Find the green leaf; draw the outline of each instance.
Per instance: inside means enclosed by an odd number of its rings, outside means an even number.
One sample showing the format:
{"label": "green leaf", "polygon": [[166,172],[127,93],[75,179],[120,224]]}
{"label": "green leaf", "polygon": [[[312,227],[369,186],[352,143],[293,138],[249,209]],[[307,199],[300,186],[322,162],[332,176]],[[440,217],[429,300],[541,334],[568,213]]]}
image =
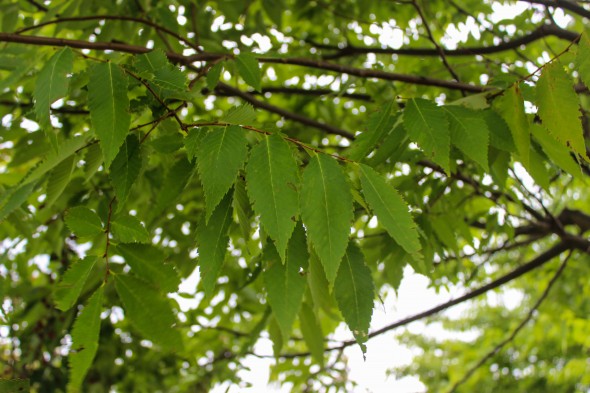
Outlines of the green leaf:
{"label": "green leaf", "polygon": [[306,287],[306,279],[305,275],[300,274],[300,269],[307,269],[309,257],[304,229],[302,225],[298,225],[290,241],[285,264],[282,263],[281,259],[273,246],[269,245],[265,248],[264,257],[268,264],[263,274],[264,281],[267,292],[267,298],[281,331],[284,342],[288,340],[290,336],[292,326],[300,309]]}
{"label": "green leaf", "polygon": [[49,137],[55,148],[57,148],[57,141],[50,118],[50,105],[67,94],[68,88],[68,74],[71,73],[73,65],[73,52],[66,47],[55,53],[48,61],[38,75],[33,96],[35,104],[34,106],[36,117],[41,127]]}
{"label": "green leaf", "polygon": [[192,177],[194,172],[194,166],[189,162],[185,156],[181,156],[168,171],[158,195],[154,214],[164,211],[167,208],[171,206],[174,201],[180,196]]}
{"label": "green leaf", "polygon": [[101,320],[100,316],[102,308],[104,288],[102,285],[90,298],[87,304],[77,317],[74,323],[71,334],[72,338],[72,346],[69,357],[70,375],[67,388],[67,393],[81,392],[84,380],[87,373],[92,364],[98,349]]}
{"label": "green leaf", "polygon": [[251,224],[251,220],[253,213],[247,193],[245,180],[239,175],[234,187],[234,197],[233,204],[234,210],[237,216],[243,238],[249,240],[252,228]]}
{"label": "green leaf", "polygon": [[64,191],[70,180],[72,172],[75,167],[75,156],[72,155],[63,161],[54,169],[49,177],[47,188],[46,198],[43,202],[45,208],[51,207],[54,203]]}
{"label": "green leaf", "polygon": [[216,129],[206,135],[198,146],[197,150],[198,170],[205,194],[206,202],[206,212],[205,219],[208,220],[217,205],[234,183],[238,173],[242,167],[247,157],[247,140],[243,130],[238,126],[229,126]]}
{"label": "green leaf", "polygon": [[254,122],[256,118],[256,112],[254,108],[250,104],[246,103],[236,107],[231,108],[220,120],[225,123],[233,124],[238,125],[246,125],[250,124]]}
{"label": "green leaf", "polygon": [[409,100],[403,114],[404,127],[405,127],[411,140],[418,144],[428,157],[441,166],[448,175],[450,172],[450,136],[449,123],[445,115],[445,111],[434,103],[420,98]]}
{"label": "green leaf", "polygon": [[539,124],[531,124],[531,132],[549,158],[562,169],[572,175],[581,179],[584,179],[580,165],[573,159],[569,149],[558,143],[555,143],[555,140],[543,126]]}
{"label": "green leaf", "polygon": [[481,111],[481,113],[487,125],[487,129],[489,130],[490,146],[511,153],[516,151],[516,147],[513,140],[511,132],[507,124],[502,117],[501,117],[492,109]]}
{"label": "green leaf", "polygon": [[172,264],[164,263],[165,257],[164,252],[152,245],[138,244],[118,244],[116,249],[129,265],[132,272],[167,293],[177,291],[180,280]]}
{"label": "green leaf", "polygon": [[32,182],[26,184],[19,187],[15,187],[9,191],[5,193],[5,195],[1,197],[0,201],[4,200],[7,201],[0,205],[0,222],[4,220],[9,214],[23,204],[29,197],[32,193],[36,185],[36,184]]}
{"label": "green leaf", "polygon": [[579,40],[578,45],[578,49],[577,53],[576,60],[577,69],[581,79],[586,86],[590,86],[590,38],[587,30],[582,33],[582,34]]}
{"label": "green leaf", "polygon": [[223,63],[217,63],[211,67],[207,73],[206,78],[206,82],[207,88],[211,91],[213,91],[217,85],[219,81],[221,73],[223,70]]}
{"label": "green leaf", "polygon": [[128,133],[130,124],[129,101],[127,95],[127,77],[119,66],[109,62],[95,64],[90,70],[88,88],[88,103],[92,125],[95,133],[100,142],[106,168],[110,167],[111,163],[116,156]]}
{"label": "green leaf", "polygon": [[128,215],[118,217],[110,223],[110,228],[113,235],[120,243],[132,243],[136,242],[143,243],[149,243],[150,239],[149,234],[141,221],[136,217]]}
{"label": "green leaf", "polygon": [[261,223],[265,230],[276,245],[277,250],[283,261],[285,257],[285,251],[299,213],[298,204],[299,200],[298,193],[299,180],[298,175],[298,166],[286,141],[278,133],[269,136],[265,136],[252,150],[246,169],[246,177],[248,194],[253,203],[254,211],[259,214]]}
{"label": "green leaf", "polygon": [[102,222],[97,214],[88,208],[81,206],[70,208],[66,213],[65,218],[65,222],[69,229],[79,237],[93,237],[103,232]]}
{"label": "green leaf", "polygon": [[380,223],[387,231],[392,238],[409,254],[414,254],[418,252],[421,247],[416,226],[409,211],[408,207],[396,190],[390,185],[376,172],[370,167],[363,164],[359,164],[359,168],[361,173],[361,182],[363,193],[369,205],[377,216]]}
{"label": "green leaf", "polygon": [[180,350],[182,347],[182,337],[180,333],[174,326],[177,322],[168,299],[162,296],[151,286],[142,280],[131,275],[117,274],[115,277],[115,284],[116,290],[124,306],[125,315],[133,326],[141,335],[168,350]]}
{"label": "green leaf", "polygon": [[128,135],[125,141],[111,165],[109,175],[117,198],[119,209],[123,207],[129,195],[132,186],[139,175],[142,163],[142,160],[139,141],[135,135]]}
{"label": "green leaf", "polygon": [[57,151],[50,151],[44,158],[42,162],[27,175],[23,179],[22,183],[25,184],[37,181],[50,171],[59,165],[63,161],[79,151],[86,143],[86,138],[82,137],[75,137],[70,139],[65,140],[59,144]]}
{"label": "green leaf", "polygon": [[190,161],[193,161],[195,157],[197,157],[198,150],[201,143],[203,139],[207,134],[209,130],[203,126],[199,128],[192,128],[184,139],[184,143],[186,151],[187,151],[187,155]]}
{"label": "green leaf", "polygon": [[564,70],[562,65],[556,61],[545,66],[537,83],[537,97],[538,114],[541,119],[543,124],[555,139],[582,157],[588,159],[586,155],[586,149],[581,120],[580,103],[577,95],[573,87],[573,82]]}
{"label": "green leaf", "polygon": [[445,106],[442,108],[446,111],[450,126],[452,144],[464,153],[468,157],[481,166],[485,171],[489,171],[488,159],[489,133],[485,119],[483,117],[483,111],[475,111],[459,106]]}
{"label": "green leaf", "polygon": [[65,273],[62,278],[62,279],[57,285],[54,292],[54,298],[57,308],[65,312],[75,304],[89,277],[90,273],[98,261],[97,257],[88,256],[82,260],[73,263]]}
{"label": "green leaf", "polygon": [[199,260],[200,272],[203,290],[207,296],[211,295],[215,286],[218,277],[226,254],[229,239],[228,232],[229,226],[232,220],[232,211],[231,207],[232,195],[230,191],[223,199],[216,208],[208,222],[202,217],[197,227],[196,233],[199,256]]}
{"label": "green leaf", "polygon": [[259,65],[258,60],[252,55],[247,53],[243,53],[235,57],[235,61],[239,73],[242,78],[249,86],[253,87],[256,91],[261,92],[261,80],[262,74]]}
{"label": "green leaf", "polygon": [[303,303],[299,314],[300,326],[303,338],[311,353],[313,359],[319,364],[324,364],[324,338],[321,326],[312,308],[307,303]]}
{"label": "green leaf", "polygon": [[363,352],[366,352],[366,348],[363,343],[368,340],[368,331],[370,324],[373,308],[373,301],[375,294],[374,283],[369,268],[365,265],[363,255],[359,248],[351,241],[339,269],[337,277],[334,286],[334,294],[340,310],[348,326],[353,333]]}
{"label": "green leaf", "polygon": [[322,154],[318,154],[311,159],[303,174],[301,197],[301,212],[304,223],[308,231],[308,235],[322,263],[329,283],[333,284],[341,261],[347,247],[353,213],[353,201],[348,183],[338,163],[332,158]]}
{"label": "green leaf", "polygon": [[165,90],[180,91],[185,91],[187,86],[187,81],[185,75],[176,67],[169,63],[165,53],[161,50],[157,49],[147,53],[136,56],[135,66],[141,74],[144,77],[157,86]]}
{"label": "green leaf", "polygon": [[505,120],[509,127],[512,134],[513,140],[522,163],[526,167],[528,166],[530,149],[530,137],[529,124],[524,109],[524,102],[520,88],[515,84],[505,91],[504,94],[495,101],[496,108],[501,117]]}
{"label": "green leaf", "polygon": [[355,140],[348,152],[348,157],[352,160],[359,161],[366,157],[378,144],[382,139],[386,135],[392,130],[395,124],[396,118],[391,116],[391,115],[395,102],[390,100],[389,103],[384,106],[381,111],[372,114],[369,118],[367,126],[367,131],[360,134]]}
{"label": "green leaf", "polygon": [[373,166],[380,164],[389,160],[389,162],[396,162],[401,155],[406,150],[408,136],[403,124],[401,116],[396,116],[393,128],[383,137],[382,141],[374,154],[366,161]]}

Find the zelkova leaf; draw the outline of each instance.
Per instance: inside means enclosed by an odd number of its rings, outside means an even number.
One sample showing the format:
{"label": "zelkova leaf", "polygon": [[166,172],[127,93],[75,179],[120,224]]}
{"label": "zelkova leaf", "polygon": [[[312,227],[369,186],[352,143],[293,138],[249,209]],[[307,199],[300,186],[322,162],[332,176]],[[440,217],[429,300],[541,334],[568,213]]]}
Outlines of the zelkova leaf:
{"label": "zelkova leaf", "polygon": [[143,243],[148,243],[150,239],[149,234],[140,220],[134,216],[124,215],[117,218],[111,222],[110,227],[113,236],[119,241],[123,243],[132,243],[136,242]]}
{"label": "zelkova leaf", "polygon": [[185,156],[181,156],[174,164],[167,173],[157,198],[154,214],[158,214],[171,206],[173,201],[180,197],[181,194],[189,182],[194,172],[194,166],[189,162]]}
{"label": "zelkova leaf", "polygon": [[530,145],[530,135],[529,124],[524,111],[524,101],[520,89],[517,84],[504,91],[504,94],[495,101],[497,111],[501,117],[505,120],[509,127],[512,134],[514,143],[519,156],[520,160],[525,167],[529,165]]}
{"label": "zelkova leaf", "polygon": [[169,350],[180,350],[182,347],[182,338],[180,332],[174,328],[176,321],[175,317],[168,299],[160,295],[154,288],[144,281],[131,275],[117,274],[115,277],[115,284],[116,290],[123,304],[125,315],[136,330],[147,339]]}
{"label": "zelkova leaf", "polygon": [[[44,66],[38,75],[33,94],[35,105],[34,104],[35,113],[40,125],[49,136],[50,134],[50,139],[54,144],[56,140],[50,118],[50,105],[59,99],[64,97],[68,90],[68,74],[71,73],[73,64],[73,54],[71,50],[66,47],[54,54]],[[57,144],[53,145],[57,148]]]}
{"label": "zelkova leaf", "polygon": [[106,167],[109,167],[116,156],[128,133],[130,123],[129,102],[127,95],[127,79],[120,67],[112,62],[95,64],[90,70],[88,88],[89,106],[91,122],[101,147]]}
{"label": "zelkova leaf", "polygon": [[282,263],[280,258],[276,251],[275,247],[269,244],[265,249],[263,258],[267,261],[267,267],[263,273],[263,277],[267,293],[267,297],[273,313],[280,328],[283,339],[285,342],[289,339],[292,326],[299,311],[306,287],[306,277],[300,273],[300,269],[307,269],[309,258],[306,241],[305,231],[302,225],[298,225],[296,228],[290,241],[285,264]]}
{"label": "zelkova leaf", "polygon": [[168,293],[176,291],[180,283],[180,279],[172,265],[164,262],[165,258],[164,252],[152,245],[140,244],[119,244],[116,249],[130,266],[132,270],[132,272],[157,287]]}
{"label": "zelkova leaf", "polygon": [[351,241],[339,269],[337,277],[334,286],[334,294],[340,310],[347,324],[365,353],[366,347],[362,344],[368,340],[368,331],[372,315],[375,292],[374,283],[369,268],[365,265],[363,255],[359,248]]}
{"label": "zelkova leaf", "polygon": [[424,99],[417,98],[409,100],[404,111],[403,116],[404,125],[408,133],[410,139],[419,145],[426,155],[443,168],[446,173],[450,173],[450,136],[449,123],[443,109],[432,102]]}
{"label": "zelkova leaf", "polygon": [[186,90],[187,81],[185,75],[177,68],[169,62],[163,50],[154,50],[150,52],[136,56],[135,66],[141,74],[144,77],[159,87],[166,90],[182,91]]}
{"label": "zelkova leaf", "polygon": [[590,37],[586,29],[581,35],[578,43],[576,61],[577,69],[579,73],[581,79],[586,86],[590,86]]}
{"label": "zelkova leaf", "polygon": [[212,66],[209,70],[206,75],[206,84],[208,89],[212,91],[213,90],[214,90],[217,85],[218,84],[221,73],[223,70],[223,63],[217,63]]}
{"label": "zelkova leaf", "polygon": [[298,166],[286,141],[277,134],[264,136],[261,142],[253,148],[246,169],[246,177],[248,194],[253,203],[254,211],[259,214],[262,225],[270,237],[275,242],[278,253],[283,261],[285,257],[285,251],[299,212],[298,203],[298,188],[299,184],[298,173]]}
{"label": "zelkova leaf", "polygon": [[409,254],[416,254],[421,248],[418,232],[415,224],[409,211],[408,207],[396,190],[390,185],[376,172],[370,167],[363,164],[359,164],[361,176],[360,176],[363,193],[369,205],[376,215],[380,223],[387,231],[392,238]]}
{"label": "zelkova leaf", "polygon": [[250,124],[255,121],[256,116],[256,112],[254,108],[250,104],[246,103],[246,104],[231,108],[220,120],[226,123],[240,125],[245,125]]}
{"label": "zelkova leaf", "polygon": [[537,83],[537,98],[538,114],[541,119],[543,124],[555,139],[579,155],[586,158],[586,149],[581,120],[580,103],[577,95],[573,87],[573,82],[564,70],[562,65],[556,61],[545,66]]}
{"label": "zelkova leaf", "polygon": [[51,173],[48,180],[47,191],[47,195],[44,201],[44,207],[47,208],[53,205],[53,204],[64,191],[70,180],[72,172],[75,166],[75,156],[72,155],[60,163]]}
{"label": "zelkova leaf", "polygon": [[208,222],[202,217],[197,227],[196,235],[199,255],[199,260],[200,272],[203,290],[207,296],[211,295],[214,288],[226,255],[229,238],[228,231],[232,218],[232,211],[231,207],[232,195],[231,191],[223,199],[216,208]]}
{"label": "zelkova leaf", "polygon": [[339,165],[334,159],[320,153],[312,158],[304,171],[303,176],[301,195],[301,212],[303,221],[308,231],[309,238],[320,259],[326,273],[326,277],[331,285],[333,284],[341,261],[347,247],[351,221],[353,217],[353,201],[348,183]]}
{"label": "zelkova leaf", "polygon": [[117,199],[119,208],[123,207],[133,184],[139,175],[142,163],[142,160],[139,141],[135,135],[129,135],[125,141],[111,165],[109,174]]}
{"label": "zelkova leaf", "polygon": [[261,80],[262,74],[259,65],[258,60],[252,55],[247,53],[243,53],[235,57],[235,62],[239,73],[243,80],[257,91],[261,93]]}
{"label": "zelkova leaf", "polygon": [[73,155],[84,146],[86,142],[86,138],[82,137],[76,137],[65,140],[59,144],[57,151],[50,151],[44,158],[42,162],[27,175],[23,179],[22,183],[25,184],[37,181],[50,171],[59,165],[63,161]]}
{"label": "zelkova leaf", "polygon": [[102,310],[102,306],[104,291],[104,287],[100,286],[90,298],[87,304],[78,316],[73,326],[71,334],[72,338],[72,346],[69,357],[70,377],[67,387],[67,393],[73,393],[81,392],[84,380],[97,352],[99,343],[99,337],[101,321],[100,316]]}
{"label": "zelkova leaf", "polygon": [[247,156],[247,140],[243,130],[238,126],[229,126],[216,129],[207,134],[202,140],[197,149],[198,170],[205,194],[206,202],[206,212],[205,219],[208,221],[215,208],[234,183],[239,171],[243,166]]}
{"label": "zelkova leaf", "polygon": [[356,138],[354,143],[348,151],[348,157],[352,160],[358,161],[361,160],[374,149],[381,140],[395,125],[396,118],[392,117],[392,111],[395,101],[392,100],[387,104],[378,112],[372,114],[369,118],[366,131],[362,133]]}
{"label": "zelkova leaf", "polygon": [[65,222],[70,230],[80,237],[91,237],[97,235],[103,231],[102,223],[98,215],[88,208],[82,206],[78,206],[67,210],[65,217]]}
{"label": "zelkova leaf", "polygon": [[446,112],[450,124],[451,138],[452,144],[464,153],[468,157],[480,165],[484,170],[489,171],[488,159],[489,137],[489,133],[485,119],[483,117],[483,111],[475,111],[459,106],[444,106],[443,108]]}
{"label": "zelkova leaf", "polygon": [[532,134],[539,143],[544,151],[550,159],[562,169],[576,177],[583,178],[583,174],[580,165],[575,161],[570,153],[570,150],[561,144],[555,142],[554,138],[549,133],[546,128],[539,124],[534,124],[530,126]]}
{"label": "zelkova leaf", "polygon": [[183,140],[187,154],[188,158],[192,162],[197,155],[199,147],[203,139],[208,133],[208,128],[202,127],[197,128],[192,128]]}
{"label": "zelkova leaf", "polygon": [[303,303],[299,314],[300,326],[303,338],[313,357],[318,364],[323,364],[324,360],[324,342],[322,328],[314,311],[307,303]]}
{"label": "zelkova leaf", "polygon": [[98,257],[89,256],[81,260],[73,263],[65,273],[62,279],[57,285],[54,292],[54,298],[57,308],[63,311],[66,311],[74,305],[81,293],[89,277],[90,273],[96,264]]}

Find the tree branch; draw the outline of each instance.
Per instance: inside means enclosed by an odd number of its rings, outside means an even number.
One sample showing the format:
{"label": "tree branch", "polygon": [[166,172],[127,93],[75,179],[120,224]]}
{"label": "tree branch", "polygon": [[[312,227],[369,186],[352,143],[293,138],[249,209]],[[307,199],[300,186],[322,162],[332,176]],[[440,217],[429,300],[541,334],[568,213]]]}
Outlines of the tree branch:
{"label": "tree branch", "polygon": [[580,16],[590,19],[590,11],[586,9],[582,6],[572,1],[566,0],[520,0],[526,2],[533,4],[537,4],[564,9],[569,11]]}
{"label": "tree branch", "polygon": [[567,265],[567,263],[573,253],[571,251],[561,264],[556,272],[553,276],[542,294],[529,311],[526,316],[512,332],[510,335],[499,343],[466,372],[462,378],[453,384],[447,393],[452,393],[456,391],[459,386],[463,384],[481,367],[491,358],[503,349],[504,346],[513,341],[516,336],[526,325],[533,317],[535,312],[548,295],[551,289],[561,275]]}

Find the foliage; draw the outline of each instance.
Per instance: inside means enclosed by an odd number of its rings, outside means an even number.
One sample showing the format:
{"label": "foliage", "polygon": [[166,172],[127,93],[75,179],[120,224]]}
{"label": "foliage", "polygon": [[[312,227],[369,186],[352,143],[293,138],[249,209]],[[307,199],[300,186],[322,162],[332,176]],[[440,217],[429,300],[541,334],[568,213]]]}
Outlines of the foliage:
{"label": "foliage", "polygon": [[[525,299],[511,308],[479,301],[460,320],[437,315],[449,331],[477,331],[476,343],[404,334],[400,340],[424,350],[411,365],[394,371],[400,375],[416,375],[432,391],[572,391],[589,389],[587,273],[590,221],[587,196],[589,120],[590,40],[583,23],[590,11],[581,1],[522,0],[522,12],[497,21],[495,10],[513,1],[344,0],[339,2],[290,0],[227,1],[141,0],[124,2],[5,0],[0,6],[0,265],[2,386],[18,390],[30,384],[32,391],[208,391],[223,382],[243,386],[240,375],[250,355],[275,358],[271,378],[298,391],[351,390],[343,349],[358,344],[366,356],[366,342],[375,337],[491,291],[513,290]],[[406,265],[429,278],[433,287],[463,288],[464,294],[445,304],[382,327],[370,326],[375,301],[398,290]],[[256,345],[260,338],[272,339],[274,354],[259,354]],[[339,325],[349,326],[351,340],[333,343]],[[555,259],[569,261],[553,275]]]}

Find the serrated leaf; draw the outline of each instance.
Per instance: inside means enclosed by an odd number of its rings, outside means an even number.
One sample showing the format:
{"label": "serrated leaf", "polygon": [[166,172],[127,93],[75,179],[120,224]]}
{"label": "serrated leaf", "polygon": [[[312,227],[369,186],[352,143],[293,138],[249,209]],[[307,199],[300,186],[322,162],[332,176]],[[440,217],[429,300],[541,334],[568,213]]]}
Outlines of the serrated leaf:
{"label": "serrated leaf", "polygon": [[84,164],[85,183],[87,183],[94,175],[98,170],[103,162],[102,154],[99,145],[96,143],[86,148],[86,153],[84,157],[85,165]]}
{"label": "serrated leaf", "polygon": [[303,338],[311,353],[313,359],[319,364],[324,364],[324,337],[321,326],[312,308],[304,302],[299,313],[300,326]]}
{"label": "serrated leaf", "polygon": [[113,235],[120,243],[132,243],[136,242],[143,243],[149,243],[150,239],[149,234],[140,220],[134,216],[124,215],[117,218],[110,223],[110,228]]}
{"label": "serrated leaf", "polygon": [[207,73],[206,78],[206,82],[207,88],[211,91],[213,91],[217,85],[222,71],[223,71],[223,64],[221,63],[217,63],[211,67]]}
{"label": "serrated leaf", "polygon": [[258,61],[253,55],[247,53],[243,53],[235,57],[235,61],[239,73],[242,78],[249,86],[253,87],[256,91],[261,92],[261,79],[262,75]]}
{"label": "serrated leaf", "polygon": [[578,43],[576,61],[576,65],[581,79],[586,86],[590,86],[590,39],[588,31],[584,31],[581,36]]}
{"label": "serrated leaf", "polygon": [[100,316],[102,309],[104,287],[102,285],[90,298],[87,304],[77,317],[74,323],[71,334],[72,338],[72,347],[69,357],[70,376],[67,387],[67,393],[80,392],[86,375],[93,362],[95,356],[98,349],[101,320]]}
{"label": "serrated leaf", "polygon": [[512,134],[513,140],[520,159],[523,165],[527,167],[529,162],[530,146],[530,137],[529,124],[524,111],[524,101],[520,90],[517,84],[504,91],[504,94],[495,101],[496,107],[499,114],[507,123]]}
{"label": "serrated leaf", "polygon": [[403,124],[402,118],[400,116],[396,116],[397,119],[391,131],[384,136],[382,141],[374,154],[367,161],[370,165],[375,166],[388,160],[395,163],[406,148],[408,136]]}
{"label": "serrated leaf", "polygon": [[285,251],[299,212],[298,205],[298,188],[299,184],[298,173],[298,166],[286,141],[276,133],[269,136],[265,136],[252,150],[246,169],[247,189],[255,212],[260,215],[260,220],[263,227],[275,244],[282,261],[285,259]]}
{"label": "serrated leaf", "polygon": [[490,142],[490,146],[508,152],[514,152],[516,149],[511,132],[507,124],[502,117],[501,117],[492,109],[481,111],[482,116],[486,123],[489,131]]}
{"label": "serrated leaf", "polygon": [[550,174],[545,165],[545,159],[537,152],[533,146],[531,146],[529,166],[525,168],[527,171],[537,184],[550,194],[550,182],[551,184]]}
{"label": "serrated leaf", "polygon": [[139,141],[135,135],[128,135],[117,155],[111,165],[109,175],[117,198],[119,209],[123,207],[127,199],[132,187],[138,176],[141,169],[142,160]]}
{"label": "serrated leaf", "polygon": [[339,165],[334,159],[320,153],[312,158],[303,173],[301,196],[301,213],[303,221],[308,231],[308,236],[321,261],[331,286],[334,282],[339,266],[347,247],[353,213],[353,201],[348,183]]}
{"label": "serrated leaf", "polygon": [[432,102],[424,99],[417,98],[409,100],[404,111],[403,116],[404,126],[411,140],[418,144],[428,157],[441,166],[448,175],[450,172],[450,136],[449,123],[446,117],[444,110]]}
{"label": "serrated leaf", "polygon": [[230,191],[217,206],[208,222],[203,217],[199,222],[196,233],[199,256],[199,263],[202,286],[205,293],[209,297],[212,293],[214,288],[226,255],[229,238],[228,231],[232,218],[232,211],[231,207],[232,195]]}
{"label": "serrated leaf", "polygon": [[180,332],[174,327],[176,320],[170,304],[167,298],[163,297],[151,286],[142,280],[129,275],[119,274],[115,276],[115,284],[116,290],[123,304],[125,315],[136,330],[145,338],[169,350],[180,350],[182,347],[182,338]]}
{"label": "serrated leaf", "polygon": [[391,114],[395,101],[391,101],[378,112],[372,114],[369,118],[366,131],[360,134],[355,140],[348,152],[348,157],[352,160],[359,161],[366,157],[377,145],[382,139],[386,135],[391,131],[395,124],[396,118],[391,116]]}
{"label": "serrated leaf", "polygon": [[469,158],[481,166],[485,171],[489,171],[488,157],[489,137],[489,133],[485,119],[482,116],[484,112],[471,110],[460,106],[444,106],[443,108],[446,112],[450,127],[452,144],[464,153]]}
{"label": "serrated leaf", "polygon": [[109,168],[113,160],[116,156],[128,133],[130,124],[129,101],[127,94],[127,78],[119,66],[109,62],[96,64],[90,69],[88,88],[88,103],[92,125],[95,133],[100,142],[106,168]]}
{"label": "serrated leaf", "polygon": [[190,161],[193,161],[197,154],[200,145],[203,139],[206,135],[210,129],[203,127],[198,128],[192,128],[184,139],[184,143],[186,151],[187,151],[187,155]]}
{"label": "serrated leaf", "polygon": [[370,167],[363,164],[359,164],[359,168],[361,173],[361,182],[363,193],[369,205],[373,210],[382,226],[386,229],[389,234],[404,250],[410,254],[415,254],[421,249],[418,232],[407,205],[395,189],[390,185],[376,172]]}
{"label": "serrated leaf", "polygon": [[285,263],[283,264],[274,246],[269,244],[265,249],[264,254],[264,258],[268,264],[263,274],[269,304],[280,328],[282,336],[285,341],[289,339],[292,327],[300,308],[304,293],[307,285],[305,276],[300,273],[300,269],[306,270],[308,265],[309,256],[306,242],[305,231],[302,225],[298,225],[296,228],[290,241]]}
{"label": "serrated leaf", "polygon": [[75,166],[75,157],[72,155],[60,163],[51,173],[48,181],[46,197],[43,203],[45,208],[51,207],[54,203],[64,191],[70,180],[72,172]]}
{"label": "serrated leaf", "polygon": [[155,211],[157,213],[162,211],[171,206],[174,201],[180,196],[194,173],[194,166],[188,161],[186,157],[181,156],[168,171],[164,180],[164,182],[158,194]]}
{"label": "serrated leaf", "polygon": [[63,276],[61,281],[57,285],[54,292],[54,299],[57,308],[63,311],[66,311],[72,307],[76,302],[87,281],[92,270],[96,264],[98,257],[89,256],[72,264]]}
{"label": "serrated leaf", "polygon": [[572,157],[569,149],[558,143],[555,140],[543,126],[539,124],[531,124],[531,132],[549,158],[562,169],[572,175],[581,179],[584,179],[580,166]]}
{"label": "serrated leaf", "polygon": [[48,61],[38,75],[33,94],[35,104],[34,106],[36,117],[41,127],[50,138],[55,148],[57,148],[57,141],[50,118],[50,105],[67,94],[68,88],[68,74],[71,73],[73,65],[73,54],[71,50],[66,47],[54,54]]}
{"label": "serrated leaf", "polygon": [[93,237],[103,232],[102,222],[97,214],[88,208],[81,206],[70,208],[66,213],[65,218],[65,222],[69,229],[79,237]]}
{"label": "serrated leaf", "polygon": [[117,250],[129,265],[132,272],[167,293],[173,292],[177,290],[180,283],[180,279],[172,265],[164,262],[165,258],[164,252],[152,245],[138,244],[118,244]]}
{"label": "serrated leaf", "polygon": [[557,60],[545,66],[537,83],[537,97],[538,114],[541,119],[543,124],[555,139],[582,157],[588,159],[586,152],[586,148],[582,126],[581,119],[580,105],[578,97],[573,87],[573,82],[564,70],[562,66]]}
{"label": "serrated leaf", "polygon": [[84,146],[86,142],[86,138],[82,137],[75,137],[62,141],[59,145],[57,151],[50,151],[45,157],[42,162],[27,175],[23,179],[22,183],[24,184],[34,182],[38,180],[61,163],[61,162],[74,154]]}
{"label": "serrated leaf", "polygon": [[8,191],[1,197],[0,201],[4,202],[0,208],[0,222],[4,220],[9,214],[23,204],[29,197],[32,193],[36,185],[34,182],[30,182],[19,187],[15,187]]}
{"label": "serrated leaf", "polygon": [[186,90],[187,81],[185,75],[177,68],[169,62],[164,52],[159,49],[157,49],[150,52],[136,56],[135,66],[142,76],[159,87],[166,90],[182,91]]}
{"label": "serrated leaf", "polygon": [[237,216],[239,225],[242,232],[242,236],[247,240],[250,238],[251,230],[251,218],[253,213],[247,193],[245,180],[239,175],[234,187],[234,193],[233,206]]}
{"label": "serrated leaf", "polygon": [[254,122],[256,118],[256,112],[254,108],[250,104],[246,103],[236,107],[231,108],[220,120],[225,123],[233,124],[238,125],[248,125]]}
{"label": "serrated leaf", "polygon": [[375,286],[369,268],[365,265],[363,255],[359,248],[351,241],[339,269],[337,277],[334,285],[334,294],[341,313],[364,353],[367,349],[363,343],[368,340],[368,331],[370,324],[373,308],[373,301],[375,294]]}
{"label": "serrated leaf", "polygon": [[247,157],[247,140],[244,133],[244,130],[234,125],[215,129],[206,135],[198,146],[197,149],[198,170],[205,194],[206,204],[206,212],[205,219],[208,220],[217,205],[234,183],[240,169],[242,168]]}

